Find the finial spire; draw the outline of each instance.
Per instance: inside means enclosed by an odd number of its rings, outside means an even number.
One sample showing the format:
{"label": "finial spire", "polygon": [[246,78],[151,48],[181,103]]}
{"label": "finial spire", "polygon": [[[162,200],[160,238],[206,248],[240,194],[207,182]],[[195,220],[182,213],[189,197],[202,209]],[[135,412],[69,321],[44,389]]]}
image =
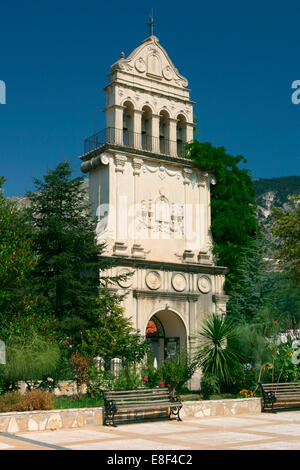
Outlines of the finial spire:
{"label": "finial spire", "polygon": [[154,34],[154,24],[153,11],[153,7],[151,10],[151,16],[149,18],[149,22],[147,23],[150,29],[150,36],[153,36]]}

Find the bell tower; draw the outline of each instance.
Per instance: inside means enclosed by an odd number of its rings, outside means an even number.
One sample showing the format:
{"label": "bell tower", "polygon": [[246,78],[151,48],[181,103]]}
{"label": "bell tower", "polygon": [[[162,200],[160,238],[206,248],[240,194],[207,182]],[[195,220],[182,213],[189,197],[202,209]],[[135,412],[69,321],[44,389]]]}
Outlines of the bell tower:
{"label": "bell tower", "polygon": [[[104,89],[106,97],[105,113],[106,123],[105,129],[86,139],[81,168],[84,173],[89,173],[89,195],[92,214],[98,218],[97,231],[98,243],[106,241],[106,250],[103,256],[116,258],[118,267],[112,269],[110,275],[133,271],[133,276],[114,287],[128,292],[124,304],[125,314],[132,318],[136,328],[146,335],[150,334],[156,361],[161,362],[169,355],[185,347],[191,349],[195,343],[195,335],[200,326],[201,319],[212,312],[225,313],[227,299],[223,290],[226,268],[217,266],[212,251],[212,241],[210,229],[210,188],[214,181],[213,175],[198,170],[188,156],[185,143],[192,141],[194,128],[193,107],[187,80],[181,75],[156,37],[152,34],[125,59],[124,52],[111,67],[108,84]],[[197,374],[189,386],[193,389],[199,388]]]}
{"label": "bell tower", "polygon": [[188,82],[177,70],[155,36],[150,36],[136,49],[126,59],[123,52],[118,61],[111,66],[111,72],[109,76],[109,82],[105,89],[106,95],[106,128],[109,134],[109,138],[116,144],[131,144],[137,149],[147,150],[176,157],[183,155],[183,142],[193,140],[193,105],[189,97]]}

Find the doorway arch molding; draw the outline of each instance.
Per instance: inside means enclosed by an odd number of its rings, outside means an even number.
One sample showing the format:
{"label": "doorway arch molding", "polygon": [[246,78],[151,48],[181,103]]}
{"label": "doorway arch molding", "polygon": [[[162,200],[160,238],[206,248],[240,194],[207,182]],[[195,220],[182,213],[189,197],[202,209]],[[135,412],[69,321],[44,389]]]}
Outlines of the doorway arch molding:
{"label": "doorway arch molding", "polygon": [[145,334],[148,322],[150,321],[153,316],[161,312],[166,311],[170,312],[177,315],[182,322],[185,330],[186,338],[190,337],[189,336],[189,330],[187,326],[186,322],[181,313],[179,312],[175,309],[170,307],[168,309],[160,307],[161,308],[157,308],[150,313],[151,314],[147,316],[143,326],[143,330],[142,330],[144,333]]}

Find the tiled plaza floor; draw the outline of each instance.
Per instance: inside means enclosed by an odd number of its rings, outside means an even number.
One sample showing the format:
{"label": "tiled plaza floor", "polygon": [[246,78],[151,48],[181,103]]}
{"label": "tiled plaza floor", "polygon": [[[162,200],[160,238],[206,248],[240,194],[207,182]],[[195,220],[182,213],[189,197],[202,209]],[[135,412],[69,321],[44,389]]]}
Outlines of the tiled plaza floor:
{"label": "tiled plaza floor", "polygon": [[49,450],[53,449],[90,450],[227,450],[300,450],[300,411],[286,411],[275,414],[265,414],[247,415],[232,417],[186,418],[181,422],[173,421],[163,421],[127,424],[120,425],[115,428],[103,426],[92,426],[76,429],[19,433],[13,437],[0,432],[0,450]]}

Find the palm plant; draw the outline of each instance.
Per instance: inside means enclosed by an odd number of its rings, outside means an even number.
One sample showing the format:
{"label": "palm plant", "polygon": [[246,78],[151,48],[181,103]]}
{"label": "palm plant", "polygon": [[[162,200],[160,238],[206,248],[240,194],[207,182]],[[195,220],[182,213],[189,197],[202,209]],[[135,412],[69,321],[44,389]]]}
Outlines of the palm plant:
{"label": "palm plant", "polygon": [[204,375],[214,376],[218,378],[219,384],[230,384],[233,376],[233,372],[237,365],[241,363],[242,357],[238,343],[238,337],[236,327],[228,317],[215,314],[211,314],[203,323],[202,329],[198,333],[199,344],[196,348],[194,359],[202,369]]}

